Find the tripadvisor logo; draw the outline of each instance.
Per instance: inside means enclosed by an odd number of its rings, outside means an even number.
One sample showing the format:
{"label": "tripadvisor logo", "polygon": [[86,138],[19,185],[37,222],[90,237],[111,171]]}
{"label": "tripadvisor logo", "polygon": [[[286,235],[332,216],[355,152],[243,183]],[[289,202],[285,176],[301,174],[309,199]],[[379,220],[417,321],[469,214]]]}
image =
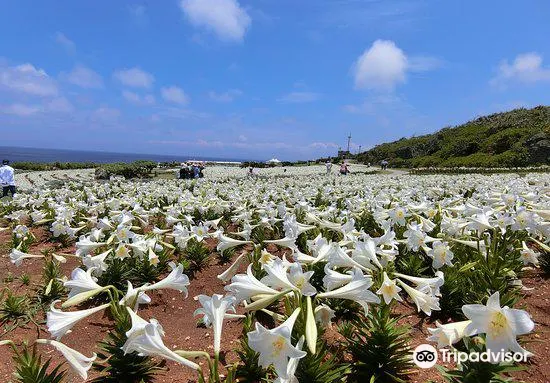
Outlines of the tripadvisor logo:
{"label": "tripadvisor logo", "polygon": [[[440,349],[439,351],[432,346],[427,344],[421,344],[414,349],[413,356],[413,362],[419,367],[425,369],[435,366],[439,359],[444,363],[455,363],[460,364],[468,361],[471,362],[526,362],[529,354],[527,353],[505,351],[503,350],[498,351],[470,352],[471,353],[456,351],[458,350]],[[441,358],[439,358],[439,353],[441,353]]]}
{"label": "tripadvisor logo", "polygon": [[425,369],[433,367],[437,363],[438,359],[438,353],[436,349],[432,346],[427,344],[421,344],[414,349],[413,356],[413,360],[416,365],[421,368]]}

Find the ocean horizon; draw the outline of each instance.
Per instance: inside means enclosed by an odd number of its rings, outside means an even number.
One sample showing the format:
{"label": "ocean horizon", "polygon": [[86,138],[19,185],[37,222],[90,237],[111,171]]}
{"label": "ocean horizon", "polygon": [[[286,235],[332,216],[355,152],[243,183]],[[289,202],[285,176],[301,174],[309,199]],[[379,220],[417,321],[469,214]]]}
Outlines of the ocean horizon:
{"label": "ocean horizon", "polygon": [[191,160],[206,161],[223,161],[234,162],[257,161],[259,160],[213,157],[208,157],[185,155],[157,154],[129,153],[122,153],[102,151],[93,151],[62,149],[37,148],[0,146],[0,160],[7,159],[11,162],[33,162],[42,163],[65,162],[91,162],[95,163],[132,162],[138,160],[149,160],[157,162],[183,162]]}

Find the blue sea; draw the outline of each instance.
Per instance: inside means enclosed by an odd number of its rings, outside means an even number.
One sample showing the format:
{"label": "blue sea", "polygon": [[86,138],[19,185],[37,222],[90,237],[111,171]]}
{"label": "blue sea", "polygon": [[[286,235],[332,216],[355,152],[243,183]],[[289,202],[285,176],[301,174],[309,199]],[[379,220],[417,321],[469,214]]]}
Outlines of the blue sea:
{"label": "blue sea", "polygon": [[190,160],[211,161],[234,161],[236,162],[249,161],[245,159],[183,156],[173,155],[122,153],[96,151],[67,150],[57,149],[9,147],[0,146],[0,160],[7,159],[12,162],[36,162],[41,163],[64,162],[92,162],[96,163],[131,162],[138,160],[149,160],[157,162],[172,162],[170,161],[182,162]]}

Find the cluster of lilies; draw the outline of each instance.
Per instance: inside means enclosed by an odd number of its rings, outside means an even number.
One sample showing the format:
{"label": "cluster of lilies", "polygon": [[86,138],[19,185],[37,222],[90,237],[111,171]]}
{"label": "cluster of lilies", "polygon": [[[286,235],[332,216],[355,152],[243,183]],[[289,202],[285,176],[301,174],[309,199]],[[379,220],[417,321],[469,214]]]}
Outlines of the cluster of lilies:
{"label": "cluster of lilies", "polygon": [[[172,350],[163,343],[164,330],[157,320],[140,316],[140,307],[152,302],[148,292],[164,289],[178,290],[186,299],[190,282],[182,264],[170,262],[171,272],[159,281],[136,286],[126,280],[126,290],[114,295],[116,287],[98,285],[98,278],[108,271],[115,259],[140,258],[154,266],[160,262],[160,254],[175,254],[185,250],[190,241],[215,241],[217,253],[234,253],[231,265],[218,278],[225,283],[225,294],[200,295],[196,298],[200,306],[195,312],[213,332],[214,361],[208,364],[217,376],[225,320],[238,320],[247,314],[261,311],[272,316],[278,326],[268,329],[258,321],[247,335],[249,347],[259,354],[259,363],[263,368],[272,366],[279,382],[293,382],[301,359],[310,353],[315,355],[319,332],[336,322],[334,302],[348,299],[367,314],[371,306],[411,302],[420,314],[429,316],[439,310],[446,269],[465,266],[456,262],[455,247],[460,246],[487,257],[496,238],[509,241],[510,257],[519,257],[526,267],[537,267],[541,249],[547,252],[550,235],[550,179],[545,173],[519,178],[512,176],[383,176],[353,175],[344,180],[315,176],[300,178],[233,179],[228,175],[215,180],[202,180],[183,183],[167,180],[148,182],[116,181],[100,184],[70,183],[63,188],[38,190],[19,194],[5,205],[17,246],[9,254],[14,265],[45,256],[27,253],[25,244],[32,242],[31,227],[46,226],[52,238],[69,238],[76,242],[76,254],[54,254],[56,261],[63,262],[72,255],[82,263],[62,282],[68,291],[66,298],[52,303],[45,322],[52,339],[36,340],[58,350],[77,374],[86,380],[96,355],[88,357],[64,344],[63,340],[78,322],[109,307],[114,299],[129,312],[132,323],[122,350],[174,361],[201,373],[195,358],[211,358],[205,351]],[[499,292],[491,292],[485,304],[474,302],[463,305],[464,321],[439,324],[430,330],[430,339],[441,347],[451,347],[465,337],[485,333],[487,349],[529,353],[518,344],[517,336],[532,332],[535,325],[526,311],[501,306]],[[418,276],[397,272],[395,265],[404,251],[431,259],[432,275]],[[73,308],[102,296],[107,303],[81,310]],[[372,229],[359,224],[364,216],[370,217]],[[270,235],[258,236],[259,231]]]}

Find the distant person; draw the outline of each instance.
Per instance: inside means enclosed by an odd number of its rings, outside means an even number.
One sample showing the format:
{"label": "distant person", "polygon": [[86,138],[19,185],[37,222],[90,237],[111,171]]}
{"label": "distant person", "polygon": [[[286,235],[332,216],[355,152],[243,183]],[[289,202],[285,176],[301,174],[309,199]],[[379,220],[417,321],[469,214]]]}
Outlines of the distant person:
{"label": "distant person", "polygon": [[204,176],[203,170],[205,169],[205,162],[200,162],[198,166],[199,172],[199,178],[203,178]]}
{"label": "distant person", "polygon": [[16,193],[15,181],[14,174],[14,170],[9,164],[9,160],[3,160],[2,165],[0,168],[0,183],[2,186],[2,197],[6,197],[10,192],[13,198]]}
{"label": "distant person", "polygon": [[382,170],[386,170],[388,165],[388,161],[384,160],[382,161],[381,162],[381,166]]}
{"label": "distant person", "polygon": [[188,167],[186,163],[181,163],[179,173],[179,178],[182,179],[187,179],[189,174],[188,169]]}
{"label": "distant person", "polygon": [[325,166],[326,164],[326,173],[327,175],[331,173],[332,163],[328,160],[327,159]]}
{"label": "distant person", "polygon": [[194,163],[193,166],[193,174],[194,178],[199,178],[199,173],[200,173],[198,164],[196,163]]}
{"label": "distant person", "polygon": [[339,171],[341,175],[347,175],[349,173],[349,169],[347,164],[346,162],[342,162],[340,166],[340,170]]}

